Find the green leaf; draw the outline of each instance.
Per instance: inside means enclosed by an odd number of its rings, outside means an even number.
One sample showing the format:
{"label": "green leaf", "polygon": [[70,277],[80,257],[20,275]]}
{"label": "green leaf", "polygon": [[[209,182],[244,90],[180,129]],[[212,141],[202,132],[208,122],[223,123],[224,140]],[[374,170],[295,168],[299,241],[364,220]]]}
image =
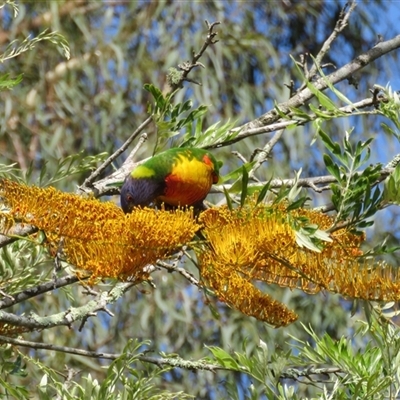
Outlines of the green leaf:
{"label": "green leaf", "polygon": [[320,248],[315,244],[313,242],[308,234],[307,234],[303,231],[295,231],[296,242],[300,247],[304,247],[316,252],[320,253],[321,252],[321,248]]}
{"label": "green leaf", "polygon": [[236,371],[240,371],[240,368],[238,364],[234,358],[227,352],[223,349],[215,346],[206,346],[211,352],[215,358],[218,363],[223,367],[226,368]]}
{"label": "green leaf", "polygon": [[282,185],[279,189],[274,200],[273,199],[273,204],[278,204],[284,200],[286,200],[289,192],[290,190],[291,189],[284,185]]}
{"label": "green leaf", "polygon": [[325,132],[321,130],[319,133],[320,136],[326,148],[330,151],[335,155],[341,154],[341,149],[339,145],[331,140],[331,139]]}
{"label": "green leaf", "polygon": [[322,91],[318,90],[310,81],[305,79],[304,76],[303,72],[298,64],[295,59],[291,56],[291,57],[298,72],[303,78],[306,84],[308,89],[311,91],[318,100],[320,104],[324,107],[329,111],[335,111],[339,109],[336,105],[329,97],[322,93]]}
{"label": "green leaf", "polygon": [[291,112],[296,118],[306,122],[312,120],[312,117],[304,111],[298,108],[290,107],[289,108]]}
{"label": "green leaf", "polygon": [[22,80],[23,74],[21,74],[14,78],[10,78],[10,74],[7,74],[0,76],[0,91],[6,90],[10,90],[11,89],[15,86],[19,84]]}
{"label": "green leaf", "polygon": [[195,147],[207,147],[214,146],[214,147],[218,144],[222,144],[235,138],[236,138],[240,131],[239,129],[233,129],[236,124],[236,121],[233,122],[228,120],[225,124],[221,125],[219,121],[209,127],[203,132],[196,136]]}
{"label": "green leaf", "polygon": [[282,111],[279,107],[277,102],[275,101],[274,109],[275,109],[280,118],[287,120],[291,118],[286,114],[283,112]]}
{"label": "green leaf", "polygon": [[305,204],[310,198],[306,196],[305,196],[291,202],[286,209],[287,212],[303,207]]}
{"label": "green leaf", "polygon": [[230,197],[229,193],[225,187],[223,188],[227,204],[229,210],[233,210],[233,206],[231,197]]}
{"label": "green leaf", "polygon": [[335,117],[331,114],[331,112],[327,112],[318,107],[313,106],[315,105],[309,104],[309,107],[312,112],[318,117],[323,120],[330,120]]}
{"label": "green leaf", "polygon": [[[187,117],[178,121],[177,125],[177,129],[181,129],[184,127],[188,127],[188,131],[190,135],[191,133],[191,125],[189,128],[189,124],[193,123],[194,121],[199,120],[201,123],[201,117],[202,117],[207,113],[208,109],[206,106],[200,106],[199,108],[194,110],[189,113]],[[187,111],[185,110],[186,111],[181,111],[183,112]]]}
{"label": "green leaf", "polygon": [[387,177],[384,182],[383,199],[387,202],[395,204],[400,204],[400,164],[398,164],[392,174]]}
{"label": "green leaf", "polygon": [[353,102],[352,102],[334,86],[326,76],[323,71],[317,63],[315,63],[315,59],[311,54],[312,59],[313,59],[319,73],[324,81],[327,85],[330,90],[341,100],[349,105],[353,105]]}
{"label": "green leaf", "polygon": [[248,184],[249,176],[245,166],[242,166],[242,185],[241,198],[240,203],[243,208],[244,205],[246,200],[247,194]]}
{"label": "green leaf", "polygon": [[342,181],[341,180],[341,176],[339,167],[335,164],[333,160],[328,154],[324,154],[323,157],[325,165],[328,171],[329,172],[333,175],[338,182]]}
{"label": "green leaf", "polygon": [[[101,153],[95,156],[86,156],[83,150],[79,153],[74,155],[68,156],[65,159],[57,160],[57,166],[52,166],[53,170],[50,173],[48,166],[48,161],[44,162],[39,177],[38,182],[40,186],[48,186],[53,185],[65,179],[77,174],[81,174],[88,171],[91,171],[97,167],[99,163],[103,162],[107,158],[108,154],[106,153]],[[31,171],[29,169],[26,173],[26,179],[28,182]]]}
{"label": "green leaf", "polygon": [[164,110],[167,103],[167,101],[163,95],[160,89],[159,89],[155,86],[151,84],[144,84],[144,89],[150,93],[151,93],[155,101],[157,109],[160,110]]}
{"label": "green leaf", "polygon": [[[237,180],[241,178],[242,176],[243,171],[243,167],[245,167],[245,168],[248,173],[253,166],[254,166],[255,162],[256,161],[251,161],[253,162],[246,163],[236,169],[225,175],[220,178],[220,182],[226,182],[232,180]],[[240,188],[240,184],[238,187]]]}
{"label": "green leaf", "polygon": [[[295,181],[293,185],[289,191],[287,195],[287,199],[288,201],[291,205],[295,202],[297,202],[297,200],[296,200],[302,189],[302,188],[298,186],[298,181],[300,178],[302,171],[302,169],[301,169],[296,173],[295,180]],[[300,206],[294,206],[294,208],[298,208]]]}
{"label": "green leaf", "polygon": [[271,178],[262,188],[258,195],[257,199],[256,204],[258,204],[264,201],[265,198],[268,191],[269,191],[271,182],[272,180],[272,176]]}

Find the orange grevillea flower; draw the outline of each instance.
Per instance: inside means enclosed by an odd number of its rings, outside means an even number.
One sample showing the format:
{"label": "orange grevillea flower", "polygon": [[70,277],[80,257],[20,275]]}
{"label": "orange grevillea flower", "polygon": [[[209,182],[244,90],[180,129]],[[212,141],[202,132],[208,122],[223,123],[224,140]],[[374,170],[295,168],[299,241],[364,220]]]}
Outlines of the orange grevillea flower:
{"label": "orange grevillea flower", "polygon": [[200,221],[203,225],[202,233],[206,240],[205,245],[198,250],[201,275],[206,285],[210,286],[222,300],[248,315],[252,315],[275,326],[285,325],[296,319],[286,309],[283,313],[281,304],[270,300],[266,301],[263,310],[259,308],[261,295],[259,289],[252,285],[252,281],[261,281],[286,287],[299,289],[307,293],[316,293],[323,289],[352,298],[389,301],[400,299],[400,277],[398,269],[363,257],[360,247],[364,239],[364,235],[356,235],[344,229],[338,230],[330,235],[331,241],[325,243],[321,251],[317,252],[301,246],[296,239],[296,225],[299,220],[307,221],[324,231],[334,224],[332,218],[319,212],[303,209],[286,212],[282,205],[255,205],[250,202],[244,207],[233,210],[223,207],[209,209],[201,215]]}
{"label": "orange grevillea flower", "polygon": [[109,277],[123,279],[141,280],[146,278],[145,266],[169,255],[191,240],[199,227],[194,218],[191,210],[177,210],[172,212],[139,207],[126,216],[119,207],[109,202],[101,202],[95,199],[87,199],[77,195],[64,193],[53,188],[42,188],[23,185],[4,179],[0,184],[0,195],[11,210],[0,215],[7,221],[16,221],[33,225],[45,232],[49,246],[54,249],[61,246],[68,262],[82,270],[91,273],[91,283],[98,278]]}

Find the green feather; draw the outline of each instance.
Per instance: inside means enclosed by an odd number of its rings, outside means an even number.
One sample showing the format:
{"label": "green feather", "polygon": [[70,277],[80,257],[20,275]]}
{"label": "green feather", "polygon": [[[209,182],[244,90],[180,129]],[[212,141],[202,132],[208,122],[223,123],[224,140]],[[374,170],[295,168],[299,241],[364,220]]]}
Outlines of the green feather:
{"label": "green feather", "polygon": [[202,162],[204,155],[207,155],[213,163],[215,172],[218,173],[221,163],[216,161],[213,155],[206,150],[195,148],[173,148],[164,152],[157,154],[133,170],[131,174],[132,177],[137,179],[146,178],[152,178],[155,180],[163,180],[168,174],[172,172],[173,167],[178,163],[195,158]]}

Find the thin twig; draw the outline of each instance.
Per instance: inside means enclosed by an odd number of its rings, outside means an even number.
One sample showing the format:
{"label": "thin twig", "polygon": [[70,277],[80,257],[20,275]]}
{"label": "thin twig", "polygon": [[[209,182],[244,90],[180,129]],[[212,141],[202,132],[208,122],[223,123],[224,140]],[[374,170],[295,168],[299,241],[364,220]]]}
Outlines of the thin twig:
{"label": "thin twig", "polygon": [[138,151],[146,141],[148,138],[148,137],[147,133],[143,133],[140,137],[136,145],[127,158],[124,162],[124,165],[129,165],[133,163],[133,160]]}
{"label": "thin twig", "polygon": [[78,189],[79,191],[84,192],[89,188],[93,188],[93,183],[104,171],[113,161],[125,151],[136,138],[143,130],[152,121],[152,117],[150,116],[141,124],[139,126],[125,142],[125,143],[101,164],[84,182]]}
{"label": "thin twig", "polygon": [[[65,382],[64,381],[63,386],[64,390],[66,390],[71,386],[73,378],[81,372],[77,370],[75,370],[72,368],[68,367],[68,365],[65,365],[65,370],[67,371],[67,375],[65,376],[64,374]],[[62,400],[63,396],[60,392],[55,399],[56,400]]]}
{"label": "thin twig", "polygon": [[[191,60],[181,64],[178,67],[182,70],[182,74],[180,78],[177,82],[171,83],[171,93],[178,89],[182,87],[182,83],[185,81],[189,81],[188,76],[192,69],[199,66],[204,66],[198,62],[208,47],[218,42],[219,41],[214,39],[217,34],[214,30],[215,27],[221,23],[219,21],[210,24],[207,20],[206,22],[208,29],[208,33],[206,39],[203,44],[199,52],[197,53],[193,53],[193,56]],[[193,82],[197,84],[199,82]]]}
{"label": "thin twig", "polygon": [[262,163],[266,161],[270,154],[273,148],[277,143],[283,134],[285,130],[281,129],[282,130],[277,131],[271,139],[264,147],[255,157],[255,163],[251,170],[249,172],[249,179],[253,179],[254,175],[257,170],[262,164]]}
{"label": "thin twig", "polygon": [[248,162],[244,156],[239,152],[235,150],[230,152],[233,154],[231,155],[234,155],[239,158],[242,162],[246,164]]}
{"label": "thin twig", "polygon": [[14,301],[14,297],[8,294],[2,290],[0,288],[0,295],[12,301]]}
{"label": "thin twig", "polygon": [[385,169],[387,169],[396,168],[397,164],[398,166],[400,162],[400,154],[397,154],[396,156],[392,158],[392,160],[388,163],[386,164]]}
{"label": "thin twig", "polygon": [[[315,58],[314,63],[306,77],[309,81],[313,79],[321,65],[323,59],[329,50],[333,42],[346,27],[350,16],[356,7],[356,2],[351,0],[350,6],[346,12],[349,3],[347,3],[340,13],[339,17],[331,34],[328,38],[323,44],[319,52]],[[301,89],[306,85],[304,85]]]}
{"label": "thin twig", "polygon": [[179,260],[171,264],[168,263],[164,261],[159,260],[158,262],[157,260],[157,266],[167,270],[169,272],[176,272],[181,275],[186,279],[192,284],[200,288],[202,287],[198,279],[194,278],[196,277],[184,268],[180,267],[178,267],[178,264]]}
{"label": "thin twig", "polygon": [[293,80],[290,80],[290,84],[284,84],[284,86],[286,86],[289,90],[289,98],[291,98],[294,94],[295,93],[294,86],[295,85]]}
{"label": "thin twig", "polygon": [[83,330],[84,326],[90,317],[96,317],[97,315],[97,313],[95,312],[89,312],[84,316],[78,329],[79,333],[80,332]]}
{"label": "thin twig", "polygon": [[8,297],[0,300],[0,309],[4,309],[44,293],[51,291],[56,288],[60,288],[77,282],[86,278],[79,278],[75,275],[70,275],[63,277],[44,283],[38,285],[34,287],[26,289],[12,296],[12,298]]}
{"label": "thin twig", "polygon": [[[101,359],[115,360],[122,356],[122,354],[108,353],[99,352],[84,350],[77,348],[62,346],[40,342],[27,341],[22,339],[13,338],[0,335],[0,343],[8,343],[15,346],[27,347],[32,349],[41,350],[48,350],[77,355],[87,357]],[[138,361],[154,364],[160,367],[164,367],[168,366],[192,370],[206,370],[210,371],[227,370],[226,368],[204,361],[206,360],[190,361],[177,357],[166,358],[152,357],[142,355],[138,355],[137,357]],[[133,357],[133,354],[126,355]]]}
{"label": "thin twig", "polygon": [[14,326],[21,326],[30,330],[40,330],[47,329],[58,326],[66,326],[71,327],[74,322],[83,320],[90,314],[99,311],[106,311],[107,305],[115,302],[127,291],[132,287],[137,285],[137,282],[127,282],[123,283],[118,283],[108,292],[102,292],[95,298],[84,305],[79,307],[71,307],[67,310],[50,316],[42,316],[32,313],[28,316],[21,316],[10,313],[4,311],[0,311],[0,322],[4,322]]}
{"label": "thin twig", "polygon": [[[379,43],[369,50],[363,53],[342,67],[328,75],[313,82],[315,88],[322,91],[328,88],[328,83],[334,85],[348,78],[358,71],[370,64],[377,59],[387,54],[400,47],[400,34],[392,39]],[[287,101],[276,105],[285,114],[289,113],[291,108],[296,108],[305,104],[315,96],[310,89],[305,88]],[[247,123],[237,129],[241,129],[241,133],[252,129],[265,127],[278,121],[280,117],[274,108],[256,119]]]}

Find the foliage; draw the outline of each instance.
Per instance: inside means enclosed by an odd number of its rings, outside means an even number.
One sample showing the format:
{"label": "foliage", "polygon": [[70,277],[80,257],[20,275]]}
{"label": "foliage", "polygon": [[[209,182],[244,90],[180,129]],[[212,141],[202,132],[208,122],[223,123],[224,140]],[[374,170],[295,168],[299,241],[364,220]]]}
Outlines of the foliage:
{"label": "foliage", "polygon": [[[398,356],[400,342],[397,329],[384,313],[392,307],[393,303],[385,307],[375,306],[371,313],[369,322],[358,321],[355,333],[350,338],[342,337],[336,340],[326,333],[321,337],[315,333],[311,327],[302,326],[309,336],[307,342],[292,336],[292,347],[297,350],[297,354],[280,351],[271,352],[266,344],[261,339],[256,351],[249,355],[245,343],[243,351],[234,351],[230,353],[219,347],[208,347],[212,354],[210,360],[225,369],[240,372],[249,376],[252,382],[247,399],[257,399],[263,397],[281,399],[299,399],[297,386],[307,385],[310,380],[317,388],[316,394],[318,399],[377,399],[396,398],[400,392],[400,383],[399,376],[400,360]],[[228,380],[227,384],[233,399],[239,398],[235,395],[234,382]],[[361,343],[361,346],[354,346],[353,343]]]}
{"label": "foliage", "polygon": [[354,147],[349,140],[350,135],[347,131],[342,146],[333,142],[326,133],[320,130],[320,135],[326,147],[336,159],[335,162],[328,154],[324,154],[324,161],[327,169],[336,179],[337,183],[331,185],[333,206],[337,212],[334,227],[340,222],[347,221],[348,226],[352,229],[365,228],[372,225],[374,223],[368,220],[379,210],[382,200],[381,190],[378,185],[373,189],[377,180],[380,176],[382,171],[382,165],[378,164],[371,166],[367,166],[363,171],[359,172],[360,167],[365,166],[369,160],[371,139],[364,142],[359,141]]}
{"label": "foliage", "polygon": [[21,43],[14,41],[9,44],[2,54],[0,58],[0,62],[2,63],[12,58],[20,56],[23,53],[34,49],[37,44],[42,41],[49,41],[61,47],[65,56],[68,60],[70,57],[70,50],[67,42],[65,37],[56,32],[51,32],[49,33],[45,30],[32,39],[28,37],[24,39]]}
{"label": "foliage", "polygon": [[[183,398],[276,399],[364,399],[397,398],[400,388],[398,309],[386,301],[399,299],[398,280],[399,128],[399,96],[394,85],[376,85],[377,80],[386,82],[397,65],[396,51],[400,46],[389,17],[383,45],[371,39],[375,33],[374,15],[387,13],[388,2],[378,2],[354,9],[352,2],[342,10],[338,1],[306,3],[202,2],[20,2],[8,1],[2,3],[0,94],[4,106],[0,118],[1,231],[0,240],[0,395],[6,398],[115,398],[154,399]],[[173,146],[210,148],[223,163],[222,176],[209,197],[211,208],[195,218],[190,211],[138,210],[126,217],[114,203],[115,186],[140,160]],[[294,309],[299,321],[275,331],[250,315],[278,326],[294,322]],[[132,143],[137,145],[128,156],[122,154]],[[89,287],[82,271],[94,277]],[[223,24],[200,24],[218,18]]]}
{"label": "foliage", "polygon": [[[18,355],[17,359],[20,363],[24,361],[32,363],[41,371],[43,375],[38,385],[38,393],[41,399],[51,399],[57,395],[64,399],[128,399],[142,400],[173,399],[177,398],[184,399],[193,398],[181,392],[177,392],[161,391],[157,390],[155,382],[164,374],[168,372],[169,368],[158,369],[154,368],[147,368],[144,370],[139,370],[130,366],[140,362],[141,349],[150,345],[146,342],[140,343],[136,341],[130,340],[125,347],[121,355],[112,362],[107,369],[105,374],[105,378],[100,382],[92,377],[90,373],[86,373],[82,375],[77,371],[71,370],[66,371],[71,380],[66,382],[61,379],[59,374],[38,360],[25,355]],[[22,391],[18,393],[16,398],[28,398],[29,394]],[[27,397],[20,397],[21,394]],[[76,375],[80,375],[78,380]],[[14,366],[14,375],[16,370]]]}
{"label": "foliage", "polygon": [[[172,100],[175,94],[174,92],[164,97],[160,90],[151,84],[147,84],[143,87],[152,94],[154,98],[154,108],[148,110],[155,121],[157,128],[157,140],[154,153],[157,153],[169,143],[174,147],[196,147],[203,148],[214,147],[225,142],[234,139],[240,132],[240,130],[232,130],[236,123],[228,122],[220,126],[220,121],[203,130],[202,128],[203,124],[202,118],[207,112],[207,106],[201,106],[189,112],[192,107],[192,101],[188,100],[183,103],[173,104]],[[182,136],[174,141],[169,140],[179,135]]]}

